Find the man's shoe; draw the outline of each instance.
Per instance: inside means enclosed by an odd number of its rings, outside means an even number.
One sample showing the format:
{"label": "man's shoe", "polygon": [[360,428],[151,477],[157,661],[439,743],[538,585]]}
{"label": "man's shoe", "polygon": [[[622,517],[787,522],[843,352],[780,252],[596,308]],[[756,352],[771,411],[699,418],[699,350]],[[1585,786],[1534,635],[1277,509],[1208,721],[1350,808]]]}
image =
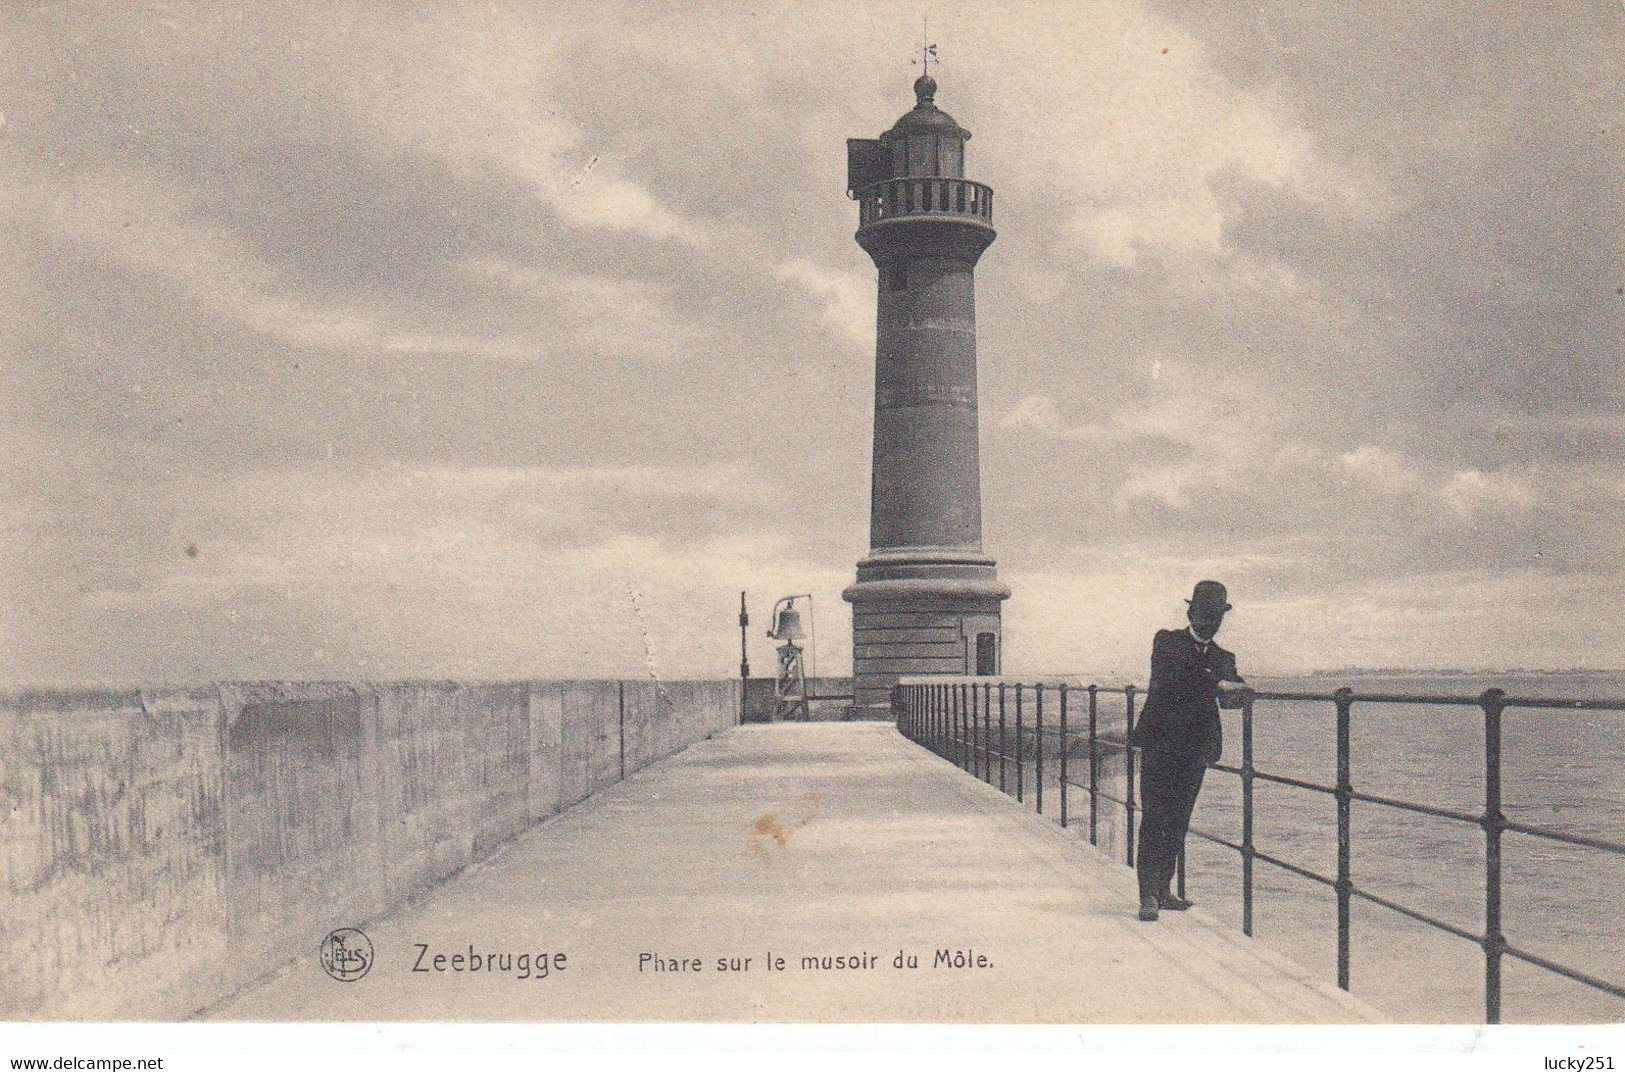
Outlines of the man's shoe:
{"label": "man's shoe", "polygon": [[1139,921],[1152,922],[1158,919],[1159,902],[1157,898],[1148,896],[1142,896],[1138,916]]}
{"label": "man's shoe", "polygon": [[1187,899],[1179,897],[1171,892],[1165,892],[1159,897],[1158,904],[1161,909],[1173,911],[1185,911],[1192,907],[1193,902]]}

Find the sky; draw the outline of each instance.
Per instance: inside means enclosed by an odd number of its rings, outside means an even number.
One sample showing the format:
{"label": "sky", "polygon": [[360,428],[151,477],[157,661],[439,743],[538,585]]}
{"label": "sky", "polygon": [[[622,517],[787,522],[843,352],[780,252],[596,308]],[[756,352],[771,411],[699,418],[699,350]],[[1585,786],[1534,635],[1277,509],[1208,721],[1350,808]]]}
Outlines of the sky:
{"label": "sky", "polygon": [[877,136],[911,105],[922,14],[939,49],[937,103],[973,132],[966,174],[995,188],[999,238],[977,268],[984,542],[1015,594],[1005,606],[1005,670],[1144,677],[1153,630],[1178,624],[1195,580],[1224,580],[1236,606],[1220,638],[1253,674],[1353,666],[1625,668],[1618,609],[1625,605],[1625,137],[1625,8],[1618,3],[997,3],[594,3],[11,3],[0,13],[0,682],[22,684],[275,678],[723,677],[738,672],[738,592],[749,591],[753,666],[771,667],[766,610],[778,595],[812,592],[818,672],[850,670],[850,609],[838,595],[866,550],[876,285],[845,190],[845,138]]}

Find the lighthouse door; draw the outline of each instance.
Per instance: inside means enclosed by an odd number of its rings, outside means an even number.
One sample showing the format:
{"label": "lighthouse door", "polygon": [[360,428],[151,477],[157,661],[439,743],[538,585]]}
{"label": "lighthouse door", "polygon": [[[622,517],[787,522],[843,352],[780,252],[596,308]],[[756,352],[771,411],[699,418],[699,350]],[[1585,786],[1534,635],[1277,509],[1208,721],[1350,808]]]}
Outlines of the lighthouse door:
{"label": "lighthouse door", "polygon": [[999,672],[1000,655],[999,646],[999,618],[995,616],[976,615],[963,618],[961,624],[961,633],[964,641],[965,657],[964,674],[978,676],[997,676]]}
{"label": "lighthouse door", "polygon": [[975,668],[974,673],[978,676],[995,676],[997,668],[997,639],[996,634],[989,632],[981,632],[976,635]]}

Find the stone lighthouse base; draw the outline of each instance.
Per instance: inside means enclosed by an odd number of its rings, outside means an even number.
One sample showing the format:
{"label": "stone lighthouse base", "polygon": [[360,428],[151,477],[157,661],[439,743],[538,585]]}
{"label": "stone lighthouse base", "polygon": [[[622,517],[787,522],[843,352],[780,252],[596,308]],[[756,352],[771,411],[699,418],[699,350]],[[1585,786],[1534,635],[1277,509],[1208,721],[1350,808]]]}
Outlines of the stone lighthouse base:
{"label": "stone lighthouse base", "polygon": [[876,552],[858,564],[858,580],[843,591],[843,598],[853,604],[854,656],[854,719],[892,720],[891,691],[901,677],[932,676],[998,675],[1002,660],[1001,604],[1011,592],[996,576],[993,560],[977,552],[917,550]]}

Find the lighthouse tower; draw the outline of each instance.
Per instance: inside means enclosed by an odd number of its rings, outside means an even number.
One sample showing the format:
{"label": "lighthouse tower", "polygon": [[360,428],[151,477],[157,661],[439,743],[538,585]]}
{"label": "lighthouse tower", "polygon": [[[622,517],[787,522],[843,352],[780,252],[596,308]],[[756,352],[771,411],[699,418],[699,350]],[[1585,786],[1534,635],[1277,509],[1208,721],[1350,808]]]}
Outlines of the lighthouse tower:
{"label": "lighthouse tower", "polygon": [[856,239],[879,270],[870,546],[843,598],[853,604],[855,697],[857,717],[890,718],[889,692],[900,676],[997,674],[1002,660],[1000,606],[1011,592],[996,576],[995,561],[982,550],[979,464],[974,266],[994,239],[992,189],[964,178],[965,145],[971,134],[935,105],[936,83],[927,72],[913,85],[918,103],[878,139],[848,140],[849,194],[861,207]]}

